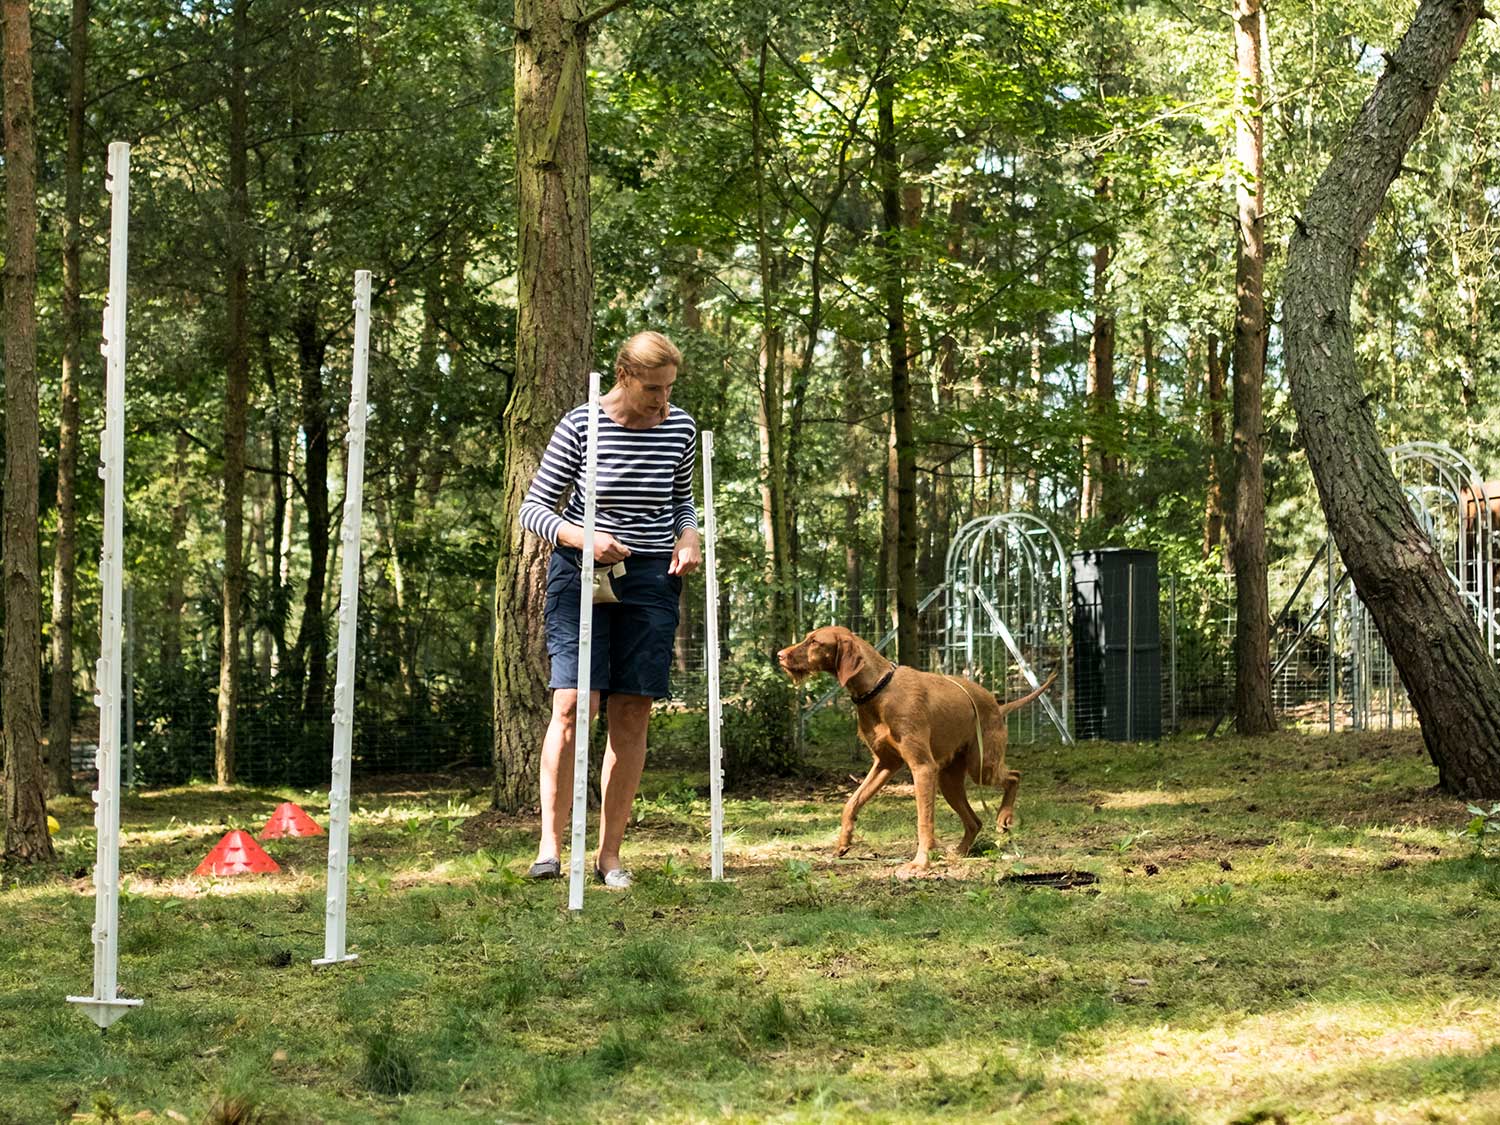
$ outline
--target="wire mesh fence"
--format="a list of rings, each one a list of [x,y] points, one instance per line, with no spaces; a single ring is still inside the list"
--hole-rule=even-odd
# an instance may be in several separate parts
[[[1064,584],[1051,572],[1012,582],[1002,560],[986,595],[952,581],[920,593],[915,664],[927,670],[969,677],[1003,700],[1022,696],[1055,671],[1058,677],[1043,697],[1010,715],[1011,740],[1030,742],[1082,737],[1149,738],[1182,730],[1218,728],[1231,718],[1234,704],[1236,611],[1232,575],[1210,570],[1155,576],[1148,594],[1114,591],[1115,608],[1104,635],[1080,635],[1084,607],[1075,573]],[[385,622],[362,622],[355,693],[354,774],[446,771],[490,764],[492,737],[488,636],[484,628],[432,629],[415,645]],[[1269,571],[1270,601],[1276,615],[1272,638],[1272,690],[1278,717],[1286,725],[1327,730],[1402,728],[1417,722],[1394,664],[1346,576],[1325,549],[1312,558],[1289,559]],[[184,641],[182,662],[170,673],[148,656],[128,692],[127,765],[137,784],[168,784],[214,776],[218,646],[207,627]],[[313,785],[326,781],[332,733],[328,706],[309,708],[253,643],[246,655],[236,729],[236,774],[247,783]],[[765,705],[766,684],[782,679],[762,625],[770,598],[763,587],[721,593],[721,684],[726,725],[739,724],[745,739],[761,736],[754,710]],[[688,716],[683,742],[707,741],[690,722],[706,723],[707,682],[700,584],[690,583],[672,668],[672,696],[660,709]],[[833,590],[802,589],[797,600],[802,627],[840,623],[895,657],[895,591],[868,591],[853,605]],[[827,678],[818,678],[798,692],[803,725],[821,715],[852,713],[845,692]],[[85,705],[78,710],[73,757],[75,769],[90,769],[97,742],[97,714]],[[1104,654],[1089,675],[1084,658],[1093,647]]]
[[[472,643],[466,669],[411,671],[387,644],[390,634],[362,636],[358,656],[353,757],[354,774],[436,772],[489,765],[492,735],[487,663],[477,664]],[[1108,668],[1097,700],[1076,690],[1071,646],[1040,634],[1035,621],[967,629],[963,606],[945,586],[919,598],[917,663],[926,670],[967,676],[1005,699],[1018,698],[1034,687],[1012,656],[1011,644],[1020,649],[1035,680],[1059,673],[1045,697],[1010,715],[1011,739],[1023,742],[1053,741],[1083,726],[1099,727],[1104,698],[1118,698],[1136,686],[1122,682],[1123,668]],[[128,686],[133,721],[125,732],[127,778],[139,785],[173,784],[214,777],[217,675],[216,647],[208,643],[186,645],[184,662],[173,674],[149,665]],[[236,721],[236,776],[248,784],[316,785],[326,781],[333,729],[327,707],[312,710],[258,660],[246,662]],[[1152,688],[1166,732],[1208,718],[1232,696],[1228,647],[1234,619],[1215,599],[1210,609],[1180,604],[1176,580],[1168,577],[1160,604],[1151,608],[1161,655],[1159,674]],[[750,712],[763,704],[764,684],[783,678],[763,637],[752,595],[744,595],[722,637],[721,689],[727,726],[739,724],[744,738],[760,737]],[[659,709],[706,722],[707,682],[702,614],[688,617],[678,637],[671,676],[672,695]],[[843,624],[894,658],[894,590],[869,598],[858,612],[840,612],[833,598],[806,597],[802,605],[806,625]],[[853,714],[845,691],[826,676],[809,682],[799,693],[804,723],[817,715]],[[74,768],[89,770],[97,744],[97,717],[84,707],[75,726]],[[680,740],[707,745],[688,728]],[[733,755],[734,732],[729,733],[726,752]]]

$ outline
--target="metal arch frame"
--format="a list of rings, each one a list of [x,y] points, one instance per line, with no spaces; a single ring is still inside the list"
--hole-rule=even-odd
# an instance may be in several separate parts
[[[1491,505],[1494,499],[1474,465],[1450,446],[1431,441],[1414,441],[1388,447],[1385,451],[1406,500],[1423,531],[1438,552],[1451,580],[1481,631],[1490,656],[1500,662],[1500,608],[1497,604],[1496,583],[1500,578],[1499,529]],[[1350,719],[1356,729],[1374,729],[1376,692],[1384,695],[1386,729],[1394,725],[1395,686],[1400,682],[1389,653],[1369,619],[1369,612],[1351,585],[1348,592],[1350,679],[1349,688]],[[1455,513],[1454,542],[1447,541],[1439,514],[1449,506]],[[1465,530],[1465,510],[1468,503],[1476,504],[1473,543]],[[1401,480],[1403,467],[1425,469],[1426,479]]]
[[[1449,570],[1461,596],[1471,607],[1484,634],[1488,651],[1495,657],[1500,657],[1495,589],[1497,563],[1495,538],[1496,528],[1489,495],[1482,476],[1468,459],[1447,445],[1434,442],[1419,441],[1399,444],[1388,450],[1394,473],[1402,464],[1420,462],[1434,471],[1443,488],[1424,484],[1422,493],[1445,492],[1456,510],[1455,540],[1452,562],[1457,570]],[[1465,529],[1465,507],[1468,502],[1476,505],[1475,545],[1477,556],[1471,560]],[[1444,549],[1444,559],[1447,564],[1446,544],[1438,543],[1429,526],[1425,528],[1436,545]],[[1471,567],[1475,575],[1474,589],[1470,589],[1469,578]],[[1409,500],[1416,498],[1407,487]],[[1424,513],[1434,510],[1424,505]]]
[[[962,525],[950,543],[945,562],[946,586],[950,592],[946,614],[943,654],[946,671],[960,671],[952,665],[952,656],[962,648],[966,666],[973,667],[975,613],[982,610],[1032,688],[1042,683],[980,579],[984,547],[1002,536],[1001,542],[1018,545],[1025,566],[1036,576],[1056,574],[1058,594],[1056,608],[1059,645],[1062,711],[1044,695],[1039,703],[1065,743],[1074,741],[1066,717],[1070,673],[1069,572],[1067,556],[1052,526],[1029,512],[1009,512],[975,518]],[[1043,596],[1045,581],[1032,581],[1030,612],[1038,643],[1047,632],[1048,601]],[[1052,559],[1048,558],[1043,534],[1050,543]]]

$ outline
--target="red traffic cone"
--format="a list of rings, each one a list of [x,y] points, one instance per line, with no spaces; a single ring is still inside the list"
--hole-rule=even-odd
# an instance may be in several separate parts
[[[259,835],[261,839],[271,839],[286,836],[298,837],[324,835],[323,829],[295,803],[284,802],[275,809]]]
[[[198,866],[193,875],[223,876],[256,873],[279,873],[280,867],[255,841],[247,832],[236,830],[227,833]]]

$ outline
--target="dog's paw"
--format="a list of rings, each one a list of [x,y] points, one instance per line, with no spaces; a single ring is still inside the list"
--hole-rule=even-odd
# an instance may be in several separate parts
[[[912,862],[903,865],[896,870],[895,877],[901,880],[906,880],[929,877],[933,875],[933,870],[930,863],[922,863]]]

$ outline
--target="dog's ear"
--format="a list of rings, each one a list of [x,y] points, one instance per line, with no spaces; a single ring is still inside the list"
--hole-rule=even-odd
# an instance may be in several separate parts
[[[845,685],[865,667],[865,660],[855,637],[851,634],[842,634],[837,637],[837,652],[834,673],[840,684]]]

